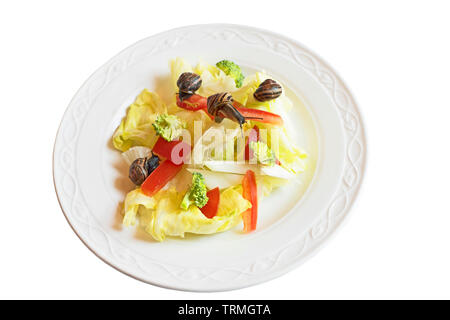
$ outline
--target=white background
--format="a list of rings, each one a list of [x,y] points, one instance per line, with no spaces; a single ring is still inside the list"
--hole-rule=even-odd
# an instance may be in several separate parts
[[[1,100],[0,149],[1,218],[0,223],[0,298],[136,298],[159,299],[255,299],[378,298],[450,298],[450,169],[450,17],[450,7],[447,1],[212,1],[1,1],[0,6],[0,94]],[[272,30],[298,40],[319,54],[338,71],[354,93],[363,114],[367,131],[369,152],[368,166],[362,190],[348,222],[325,248],[299,268],[275,280],[250,288],[229,292],[204,294],[173,291],[151,286],[128,277],[103,263],[80,242],[64,218],[55,195],[52,178],[52,149],[59,122],[71,98],[89,75],[120,50],[145,37],[172,28],[191,24],[217,22],[245,24]]]

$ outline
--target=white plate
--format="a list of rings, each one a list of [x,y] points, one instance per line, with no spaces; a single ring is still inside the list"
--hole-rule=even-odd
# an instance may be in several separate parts
[[[364,171],[366,146],[362,121],[355,102],[345,85],[332,69],[313,53],[298,42],[268,31],[243,26],[214,24],[185,27],[169,31],[144,39],[121,52],[93,74],[75,95],[64,116],[56,139],[54,153],[54,181],[60,204],[67,219],[80,239],[100,258],[120,271],[148,283],[175,289],[198,291],[212,291],[229,290],[249,286],[277,277],[303,262],[322,245],[343,222],[356,196]],[[120,212],[124,194],[133,187],[127,177],[127,168],[119,153],[111,148],[111,136],[125,113],[126,108],[143,88],[153,89],[167,98],[168,60],[180,55],[195,64],[200,59],[213,63],[227,57],[242,66],[247,72],[264,69],[282,82],[296,105],[289,118],[296,129],[298,144],[310,153],[309,169],[302,177],[303,185],[281,189],[263,201],[258,222],[258,230],[250,235],[243,234],[240,228],[212,236],[189,236],[184,239],[171,238],[162,243],[155,242],[139,230],[122,228]]]

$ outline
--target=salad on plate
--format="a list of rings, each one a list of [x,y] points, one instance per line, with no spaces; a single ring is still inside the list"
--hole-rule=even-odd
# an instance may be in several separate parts
[[[129,165],[129,177],[136,187],[125,196],[123,225],[141,227],[157,241],[163,241],[167,237],[184,237],[185,233],[212,234],[230,230],[242,224],[244,233],[252,232],[258,228],[258,208],[273,190],[296,181],[297,176],[306,170],[307,153],[297,146],[286,123],[293,105],[279,81],[263,72],[245,75],[239,65],[229,60],[222,60],[213,65],[201,62],[194,67],[182,58],[176,58],[170,62],[171,82],[174,91],[172,101],[165,101],[156,93],[144,89],[130,106],[112,138],[114,147],[122,153],[124,159]]]

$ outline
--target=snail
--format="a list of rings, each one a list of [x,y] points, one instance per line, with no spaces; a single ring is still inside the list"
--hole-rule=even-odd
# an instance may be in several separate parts
[[[202,83],[200,76],[194,73],[188,72],[183,72],[179,77],[177,81],[177,85],[179,89],[179,97],[181,101],[190,97],[199,89]]]
[[[223,93],[219,93],[209,96],[207,100],[207,109],[208,113],[214,116],[215,122],[220,123],[225,118],[227,118],[238,123],[241,128],[247,119],[262,119],[255,117],[244,117],[233,105],[233,99],[230,93],[225,92]]]
[[[282,91],[282,87],[275,81],[271,79],[267,79],[261,83],[254,93],[254,98],[257,100],[262,102],[272,100],[277,98],[281,95]]]
[[[214,116],[215,122],[220,123],[224,118],[228,118],[233,121],[237,122],[241,126],[245,123],[245,119],[242,115],[233,105],[233,99],[230,93],[219,93],[209,96],[207,100],[207,109],[208,113]]]
[[[152,157],[139,158],[134,161],[131,165],[129,169],[129,177],[132,182],[137,185],[141,185],[150,174],[158,167],[159,163],[159,158],[155,155],[150,156]]]

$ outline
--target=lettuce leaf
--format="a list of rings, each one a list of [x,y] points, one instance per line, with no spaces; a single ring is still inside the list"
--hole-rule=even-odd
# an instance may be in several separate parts
[[[174,115],[181,119],[185,125],[185,129],[187,129],[191,136],[191,141],[194,139],[195,135],[194,136],[195,123],[197,120],[197,125],[201,124],[202,132],[204,132],[214,123],[211,119],[205,112],[201,111],[191,112],[193,111],[185,110],[180,108]]]
[[[306,162],[305,160],[308,156],[308,154],[300,148],[296,146],[295,142],[285,128],[274,127],[268,124],[259,124],[260,128],[267,128],[267,141],[265,141],[267,144],[275,154],[276,158],[280,161],[282,167],[290,172],[295,174],[300,173],[306,170]]]
[[[291,123],[289,113],[293,106],[291,100],[283,93],[280,97],[274,100],[270,101],[268,110],[281,116],[284,120],[284,128],[274,128],[269,124],[263,124],[262,126],[268,129],[268,135],[278,135],[278,151],[276,155],[284,168],[294,173],[299,173],[306,170],[306,162],[305,160],[308,156],[306,152],[297,146],[290,133],[295,131],[295,126]],[[272,146],[271,137],[268,137],[268,143],[272,150],[276,150],[276,146]]]
[[[211,65],[204,62],[200,62],[194,69],[195,73],[201,76],[202,80],[202,85],[197,93],[203,96],[209,96],[216,93],[223,92],[228,92],[236,90],[235,80],[232,77],[228,76],[221,70],[214,65]]]
[[[199,164],[205,161],[212,160],[225,160],[227,156],[230,158],[235,155],[235,151],[236,139],[241,133],[239,125],[235,122],[225,118],[220,124],[215,123],[211,121],[211,124],[207,130],[202,130],[203,134],[199,140],[195,141],[193,151],[192,151],[194,163]],[[243,160],[243,153],[242,158]]]
[[[171,76],[171,80],[174,92],[177,93],[179,89],[178,90],[177,82],[180,75],[185,72],[193,72],[193,68],[192,67],[185,59],[178,57],[176,58],[171,60],[169,64],[170,64]]]
[[[258,194],[258,201],[261,201],[263,198],[268,196],[275,189],[283,185],[287,184],[289,180],[277,178],[276,177],[266,176],[261,175],[256,177],[257,188]]]
[[[138,96],[133,104],[129,106],[126,117],[121,122],[113,136],[113,144],[115,148],[123,152],[127,151],[130,147],[139,146],[152,147],[157,139],[154,129],[152,125],[158,115],[166,112],[166,108],[160,97],[155,93],[150,92],[145,88]]]
[[[170,64],[172,85],[174,92],[178,92],[178,88],[176,84],[180,75],[184,72],[193,72],[199,75],[202,80],[202,84],[200,88],[196,93],[206,97],[219,92],[230,92],[236,90],[235,80],[232,77],[228,76],[221,70],[214,65],[209,64],[205,62],[200,62],[194,67],[185,60],[179,57],[170,61]]]
[[[238,102],[243,106],[261,109],[267,109],[269,106],[269,102],[261,102],[256,100],[253,95],[256,90],[263,81],[270,77],[260,72],[254,74],[247,77],[244,81],[243,86],[239,89],[231,92],[234,100]]]
[[[154,209],[156,205],[156,200],[143,194],[140,188],[138,188],[129,192],[126,196],[124,204],[124,208],[125,214],[123,220],[123,225],[128,226],[135,225],[136,221],[136,217],[137,217],[140,206],[149,209]]]
[[[262,164],[272,166],[276,165],[275,164],[275,156],[274,152],[270,149],[266,143],[261,141],[251,141],[249,145],[250,149],[252,149],[254,154],[255,155],[257,160]]]
[[[125,210],[124,225],[134,225],[137,216],[141,225],[156,241],[162,241],[168,236],[177,236],[184,237],[185,233],[207,234],[211,234],[228,230],[237,225],[241,220],[241,213],[251,207],[250,202],[244,199],[241,194],[234,188],[228,188],[221,192],[221,197],[217,215],[211,219],[205,217],[201,211],[195,206],[190,206],[187,211],[180,208],[179,204],[182,200],[183,194],[177,192],[175,188],[163,190],[158,193],[152,198],[145,196],[138,188],[127,195],[125,202]]]

